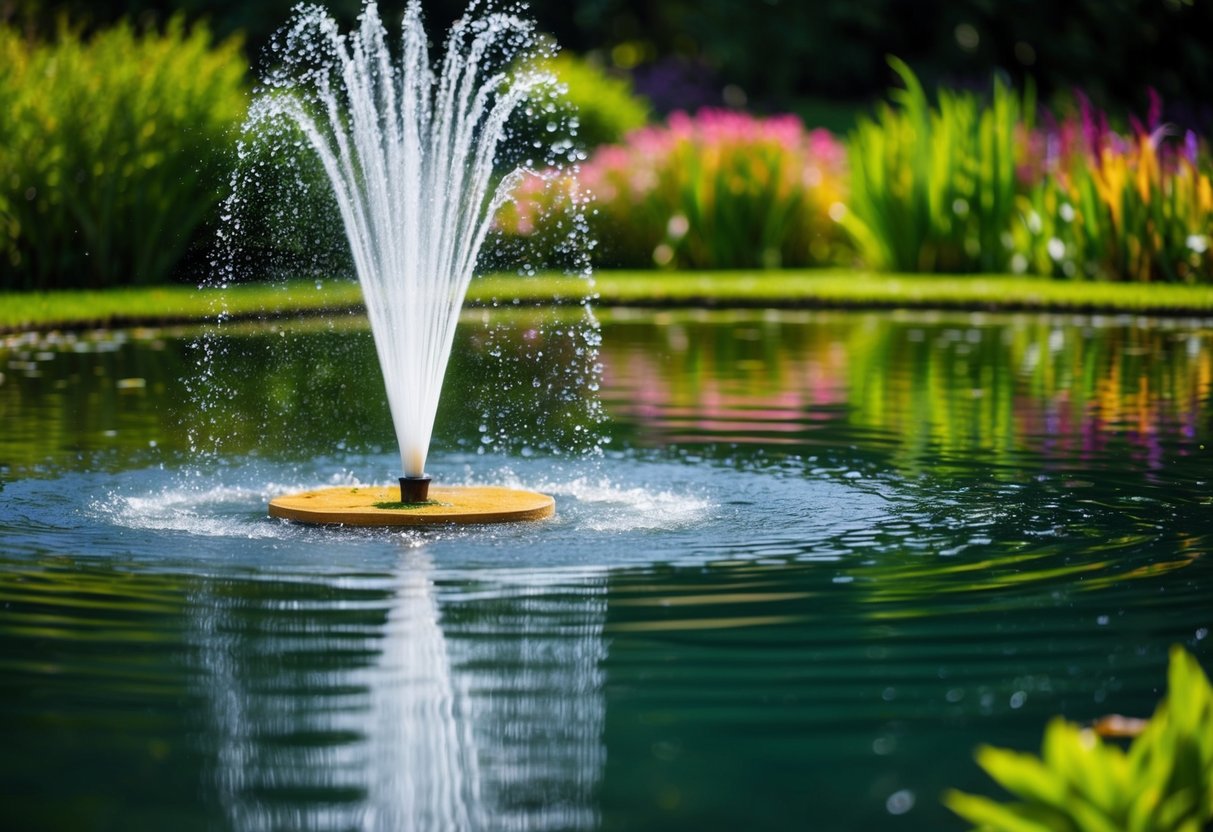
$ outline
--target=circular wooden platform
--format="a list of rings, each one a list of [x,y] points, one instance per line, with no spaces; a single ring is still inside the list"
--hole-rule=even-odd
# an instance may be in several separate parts
[[[541,519],[555,514],[555,501],[551,496],[529,491],[498,487],[431,487],[427,504],[399,505],[400,493],[398,486],[341,486],[275,497],[269,504],[269,516],[310,524],[360,526],[397,526],[498,523]]]

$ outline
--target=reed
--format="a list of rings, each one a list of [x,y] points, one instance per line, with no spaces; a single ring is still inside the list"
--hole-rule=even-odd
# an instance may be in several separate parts
[[[997,78],[987,101],[974,93],[941,91],[933,107],[919,81],[906,63],[894,58],[889,61],[905,86],[891,91],[891,101],[880,106],[872,118],[863,118],[847,140],[851,197],[839,220],[853,240],[866,267],[911,272],[1006,272],[1013,256],[1007,234],[1016,206],[1017,137],[1035,108],[1031,90],[1021,96]]]

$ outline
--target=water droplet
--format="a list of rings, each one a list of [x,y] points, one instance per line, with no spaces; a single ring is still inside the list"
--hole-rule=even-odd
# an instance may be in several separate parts
[[[902,789],[890,795],[886,802],[886,808],[889,814],[896,815],[901,815],[907,813],[912,809],[915,803],[915,795],[910,789]]]
[[[895,751],[897,743],[895,738],[886,736],[877,738],[872,744],[872,749],[875,754],[882,756],[887,756]]]

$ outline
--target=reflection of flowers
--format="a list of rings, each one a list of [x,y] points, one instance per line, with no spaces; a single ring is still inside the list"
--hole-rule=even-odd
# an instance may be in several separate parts
[[[902,336],[889,332],[874,352],[853,339],[852,356],[861,356],[856,371],[884,378],[885,396],[855,410],[855,418],[902,436],[909,447],[920,433],[939,450],[957,455],[984,452],[998,457],[1026,451],[1065,461],[1106,459],[1109,444],[1123,443],[1151,469],[1162,465],[1161,446],[1165,438],[1185,436],[1185,426],[1203,418],[1210,400],[1213,359],[1204,334],[1190,333],[1185,337],[1195,348],[1175,349],[1176,333],[1165,328],[1127,327],[1098,330],[1078,325],[1061,327],[1042,322],[1034,327],[945,329],[932,348],[911,359]]]
[[[608,337],[602,349],[604,403],[616,418],[634,423],[641,435],[660,441],[729,443],[804,444],[810,431],[835,421],[895,438],[902,463],[915,468],[925,452],[957,457],[978,454],[999,458],[1025,452],[1065,461],[1106,459],[1109,445],[1121,443],[1149,469],[1162,466],[1164,445],[1169,438],[1192,438],[1207,418],[1213,391],[1213,356],[1206,333],[1132,327],[1095,330],[1075,324],[1003,327],[905,323],[871,316],[811,324],[677,323],[654,329],[652,337],[641,341]]]
[[[722,330],[707,335],[697,327],[692,338],[681,324],[658,329],[665,337],[664,343],[625,344],[602,352],[604,404],[614,413],[637,424],[642,433],[660,441],[794,444],[802,440],[798,436],[841,414],[839,408],[845,401],[845,352],[828,343],[803,344],[797,332],[774,329],[747,329],[742,332],[745,348],[738,349],[734,331]]]

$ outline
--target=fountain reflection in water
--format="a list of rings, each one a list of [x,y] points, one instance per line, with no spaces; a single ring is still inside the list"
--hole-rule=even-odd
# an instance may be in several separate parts
[[[373,721],[368,734],[370,757],[368,812],[363,828],[459,830],[485,827],[475,740],[472,734],[466,685],[452,674],[446,639],[441,628],[432,578],[432,564],[427,554],[411,552],[387,622],[380,663],[372,673],[371,696]]]
[[[431,557],[424,549],[406,550],[390,585],[381,578],[341,578],[315,592],[292,580],[291,585],[315,596],[314,602],[276,602],[284,587],[242,598],[199,597],[201,666],[198,693],[210,702],[207,734],[216,737],[216,795],[232,827],[244,830],[298,829],[433,830],[562,830],[595,828],[600,820],[595,798],[605,766],[603,686],[605,579],[554,573],[539,585],[486,578],[468,596],[441,601]]]
[[[249,133],[272,132],[275,124],[295,124],[322,165],[334,193],[362,291],[386,388],[405,477],[423,477],[443,380],[462,303],[495,214],[516,187],[521,168],[499,177],[493,165],[512,115],[529,102],[556,95],[554,79],[538,59],[543,50],[529,20],[488,8],[475,17],[476,4],[451,27],[442,64],[431,69],[419,2],[409,2],[403,16],[400,62],[394,62],[375,4],[367,2],[358,31],[342,36],[335,22],[318,7],[302,7],[275,57],[279,61],[250,112]]]

